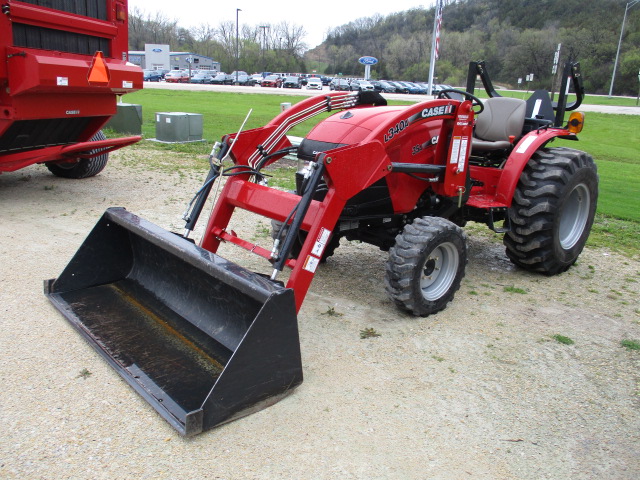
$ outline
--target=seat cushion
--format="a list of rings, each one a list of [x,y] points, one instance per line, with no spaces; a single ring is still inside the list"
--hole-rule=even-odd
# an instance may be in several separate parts
[[[505,97],[494,97],[484,101],[484,110],[477,118],[474,135],[481,140],[494,141],[509,141],[510,136],[517,137],[521,135],[525,117],[526,109],[526,102],[520,99]]]

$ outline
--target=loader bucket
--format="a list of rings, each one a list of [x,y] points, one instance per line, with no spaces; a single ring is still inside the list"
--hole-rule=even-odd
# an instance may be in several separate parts
[[[182,435],[190,436],[269,406],[282,398],[303,381],[294,292],[243,268],[120,208],[112,208],[107,210],[59,277],[45,282],[45,293],[54,305],[86,339],[118,372],[145,399]]]

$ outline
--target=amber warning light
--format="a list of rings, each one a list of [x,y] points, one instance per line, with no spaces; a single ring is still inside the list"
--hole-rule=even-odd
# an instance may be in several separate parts
[[[125,6],[121,3],[117,3],[116,6],[116,20],[122,22],[126,21],[126,10]]]
[[[570,115],[567,128],[571,133],[576,134],[580,133],[582,131],[584,124],[584,114],[581,112],[574,112]]]
[[[89,84],[94,85],[107,85],[109,82],[109,71],[105,62],[102,52],[98,50],[93,58],[92,64],[89,70],[88,79]]]

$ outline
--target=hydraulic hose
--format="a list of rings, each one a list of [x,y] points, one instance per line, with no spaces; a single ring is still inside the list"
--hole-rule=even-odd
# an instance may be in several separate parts
[[[219,160],[223,159],[229,150],[229,143],[225,141],[224,143],[220,145],[220,149],[211,157],[210,165],[210,169],[201,189],[198,192],[192,210],[185,215],[185,231],[183,235],[186,239],[193,230],[202,211],[205,203],[209,195],[216,178],[220,175],[221,164],[220,164]]]

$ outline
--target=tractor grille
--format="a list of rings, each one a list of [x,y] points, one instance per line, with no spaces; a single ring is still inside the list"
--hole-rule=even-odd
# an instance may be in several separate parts
[[[101,20],[107,20],[107,2],[104,0],[20,0],[25,3],[53,9],[66,12],[85,16]]]
[[[79,137],[85,130],[88,123],[91,119],[89,116],[84,118],[47,119],[39,120],[27,120],[14,122],[0,138],[0,153],[13,153],[51,146],[69,144],[78,142]]]
[[[50,50],[87,55],[92,55],[97,51],[102,51],[106,57],[110,57],[110,44],[107,39],[100,37],[79,34],[71,32],[50,29],[23,24],[13,24],[13,46],[20,47]]]

